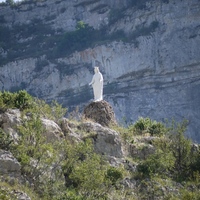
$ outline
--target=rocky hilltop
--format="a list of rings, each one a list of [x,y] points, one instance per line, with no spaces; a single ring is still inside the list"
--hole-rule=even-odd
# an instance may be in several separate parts
[[[98,65],[104,77],[104,99],[113,106],[118,122],[127,123],[136,121],[139,116],[150,117],[161,122],[165,119],[189,120],[187,135],[195,141],[200,142],[199,129],[200,103],[199,105],[200,94],[199,90],[200,78],[200,0],[165,0],[157,1],[151,0],[133,1],[127,0],[123,1],[109,0],[67,0],[49,0],[47,1],[26,1],[13,5],[1,4],[0,9],[0,20],[5,34],[5,30],[13,32],[9,38],[16,42],[14,46],[4,39],[8,45],[1,45],[0,89],[14,91],[25,89],[32,94],[48,101],[56,100],[70,109],[80,106],[80,110],[93,98],[91,89],[88,85],[92,78],[94,65]],[[90,27],[96,37],[95,42],[89,43],[77,49],[65,41],[67,33],[75,33],[78,22],[83,22]],[[108,37],[102,39],[103,34]],[[55,53],[57,48],[59,53]]]
[[[69,119],[64,117],[66,109],[57,104],[48,105],[42,100],[34,98],[25,91],[20,91],[15,93],[5,92],[0,93],[0,195],[0,199],[5,200],[50,200],[66,199],[99,200],[142,200],[140,199],[159,200],[198,199],[200,194],[200,176],[200,145],[192,143],[188,138],[184,137],[184,133],[185,127],[184,123],[175,123],[170,128],[159,122],[154,121],[149,118],[141,118],[132,125],[127,128],[116,125],[112,107],[107,101],[94,102],[85,106],[84,115],[79,120],[75,120],[72,115]]]

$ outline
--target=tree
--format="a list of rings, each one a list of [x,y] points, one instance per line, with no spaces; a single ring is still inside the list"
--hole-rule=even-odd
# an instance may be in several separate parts
[[[173,123],[170,132],[171,130],[171,137],[170,135],[171,143],[171,150],[175,159],[175,163],[174,166],[173,171],[177,178],[177,179],[182,180],[186,178],[189,174],[190,170],[190,166],[192,162],[193,157],[192,154],[192,144],[191,140],[187,139],[184,135],[186,130],[187,125],[187,121],[185,119],[183,122],[179,123]]]
[[[6,3],[11,6],[15,4],[14,0],[6,0]]]

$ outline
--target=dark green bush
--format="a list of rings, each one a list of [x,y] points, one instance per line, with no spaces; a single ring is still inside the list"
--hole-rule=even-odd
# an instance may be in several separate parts
[[[0,127],[0,149],[9,150],[10,150],[11,146],[13,142],[13,141],[9,134],[5,133]]]
[[[15,108],[15,100],[16,94],[14,93],[9,92],[5,91],[4,92],[0,92],[1,106],[1,107],[6,109],[9,108]]]
[[[19,109],[23,110],[25,109],[32,108],[33,106],[33,97],[24,90],[20,90],[22,91],[17,92],[14,100],[14,106]]]
[[[154,174],[158,174],[161,176],[167,176],[167,175],[172,168],[173,168],[175,160],[171,152],[167,151],[165,151],[165,152],[159,149],[157,149],[155,153],[151,155],[149,155],[147,159],[143,161],[138,165],[137,169],[141,177],[145,176],[150,177],[156,175]]]
[[[166,133],[167,130],[164,124],[160,122],[158,122],[147,117],[147,118],[140,117],[134,124],[129,127],[129,129],[134,131],[139,134],[148,133],[152,136],[160,136]]]
[[[170,138],[171,140],[170,145],[171,151],[175,159],[175,163],[173,169],[174,176],[178,181],[186,180],[187,178],[192,176],[191,168],[191,164],[194,162],[195,158],[195,154],[193,154],[192,147],[192,143],[190,139],[186,138],[184,134],[185,134],[187,126],[187,122],[185,119],[183,122],[179,123],[173,123],[170,130],[169,130],[171,133]]]
[[[114,167],[110,167],[107,171],[106,176],[106,178],[110,180],[113,185],[115,185],[117,182],[118,181],[122,179],[123,177],[123,176],[122,172],[118,169]]]
[[[145,176],[154,176],[156,173],[160,176],[168,176],[170,173],[170,177],[177,181],[183,181],[196,179],[197,175],[200,171],[199,162],[200,164],[200,156],[199,145],[194,150],[191,140],[185,137],[184,134],[185,133],[187,124],[185,120],[184,122],[178,123],[173,122],[169,129],[165,128],[165,133],[164,137],[162,137],[154,141],[153,144],[155,146],[156,150],[154,154],[147,156],[149,157],[138,165],[138,171],[140,175]],[[146,128],[150,121],[148,120],[140,119],[137,127],[143,130],[144,126]]]
[[[1,108],[17,108],[23,110],[23,109],[32,108],[33,104],[33,97],[30,95],[24,90],[20,90],[19,92],[13,93],[5,91],[0,93],[0,102]]]
[[[88,25],[84,23],[79,22],[77,25],[76,30],[71,32],[67,32],[63,37],[61,41],[59,42],[58,47],[58,51],[59,55],[63,56],[64,55],[69,54],[75,51],[76,50],[80,51],[90,46],[93,42],[95,38],[95,32],[96,32],[93,28]]]

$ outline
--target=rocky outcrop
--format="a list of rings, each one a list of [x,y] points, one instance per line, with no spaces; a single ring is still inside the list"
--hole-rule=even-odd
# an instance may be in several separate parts
[[[122,158],[124,154],[123,150],[122,143],[119,133],[109,128],[104,127],[98,123],[90,122],[82,122],[75,124],[67,119],[65,118],[62,119],[59,125],[52,120],[41,118],[41,121],[44,129],[43,133],[46,138],[46,142],[53,142],[61,140],[65,137],[71,140],[75,141],[79,141],[87,137],[93,138],[94,143],[94,147],[96,152],[111,157]],[[17,126],[21,124],[21,117],[20,119],[21,114],[18,109],[9,109],[8,111],[3,113],[0,115],[1,123],[1,127],[3,131],[12,136],[13,132],[15,133],[15,138],[19,137]],[[111,109],[109,104],[104,102],[103,105],[109,105],[109,109]],[[114,113],[112,111],[111,116],[114,117]],[[88,121],[85,118],[84,121]],[[110,111],[112,110],[107,110]],[[87,133],[85,134],[82,133]],[[17,143],[17,138],[16,141]]]
[[[16,142],[18,139],[19,135],[18,130],[18,126],[20,126],[22,121],[20,109],[9,109],[8,110],[1,113],[0,114],[0,127],[5,133],[10,135],[11,139],[12,139]],[[49,142],[57,140],[64,136],[62,131],[60,127],[52,120],[42,118],[41,120],[44,130],[44,134]],[[24,116],[25,119],[28,119],[28,117]]]
[[[103,101],[92,102],[84,108],[83,115],[86,119],[90,119],[102,125],[103,126],[107,126],[116,124],[115,115],[111,105],[107,102],[105,100],[101,100]]]
[[[0,113],[0,128],[3,129],[4,132],[10,135],[10,136],[15,142],[18,139],[17,126],[20,125],[21,121],[21,111],[20,113],[19,109],[9,109],[5,112]]]
[[[1,15],[4,16],[5,22],[8,26],[18,23],[27,24],[36,17],[40,19],[45,23],[50,25],[55,30],[61,28],[65,31],[75,30],[76,22],[82,20],[97,29],[104,25],[109,25],[107,28],[110,33],[122,30],[126,33],[126,40],[122,41],[109,41],[105,44],[99,44],[81,51],[77,51],[68,56],[57,59],[57,63],[48,60],[47,65],[42,68],[39,72],[36,69],[37,58],[28,58],[14,61],[4,65],[0,69],[0,90],[14,90],[21,88],[25,89],[32,94],[49,101],[56,99],[71,110],[78,106],[83,109],[92,98],[92,92],[88,85],[91,80],[94,66],[98,65],[104,77],[104,99],[112,105],[118,122],[129,123],[136,121],[139,116],[148,117],[160,121],[173,118],[179,122],[185,118],[189,121],[187,135],[195,141],[200,142],[199,131],[200,127],[199,122],[200,109],[199,104],[200,95],[199,91],[200,79],[200,59],[199,55],[200,37],[200,5],[198,0],[196,0],[142,1],[142,5],[138,6],[130,6],[130,1],[116,1],[112,0],[106,1],[77,1],[58,1],[54,2],[52,0],[33,3],[25,3],[16,8],[11,9],[7,6],[1,6]],[[121,8],[125,8],[119,17],[113,8]],[[62,71],[57,66],[62,63]],[[110,20],[110,15],[115,17],[113,21]],[[4,57],[5,52],[1,53]]]
[[[96,152],[103,155],[108,156],[119,158],[122,158],[123,156],[122,142],[120,138],[119,133],[111,129],[107,128],[104,127],[99,124],[90,122],[86,122],[88,123],[82,123],[80,126],[80,128],[86,132],[93,133],[95,134],[89,137],[93,138],[94,144],[94,148]]]
[[[0,149],[0,175],[13,177],[18,178],[21,176],[21,166],[20,164],[9,151],[5,151]]]
[[[140,138],[137,140],[136,138],[138,137],[133,138],[135,139],[134,142],[133,142],[129,144],[127,150],[128,148],[128,154],[134,158],[145,159],[150,155],[154,153],[155,153],[155,148],[152,144],[152,140],[153,141],[156,139],[152,137],[146,137]]]
[[[47,119],[42,118],[41,121],[43,125],[44,129],[44,134],[48,142],[54,142],[61,139],[63,136],[64,138],[64,135],[61,129],[54,121]]]

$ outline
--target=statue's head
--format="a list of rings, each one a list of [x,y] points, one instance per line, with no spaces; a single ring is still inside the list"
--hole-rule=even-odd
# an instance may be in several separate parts
[[[98,73],[99,71],[99,67],[95,66],[94,69],[95,73]]]

